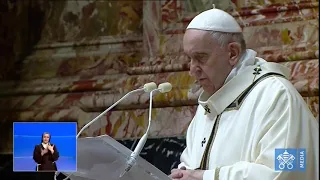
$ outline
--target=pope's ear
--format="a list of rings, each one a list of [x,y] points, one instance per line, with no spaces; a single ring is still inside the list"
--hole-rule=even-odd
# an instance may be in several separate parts
[[[241,50],[241,44],[236,42],[232,42],[228,44],[229,58],[229,62],[231,66],[233,66],[237,64],[240,58],[242,48]]]

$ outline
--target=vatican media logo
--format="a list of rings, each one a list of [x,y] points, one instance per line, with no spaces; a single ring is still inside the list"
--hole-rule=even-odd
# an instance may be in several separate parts
[[[275,149],[275,170],[278,171],[305,171],[306,167],[306,149]]]

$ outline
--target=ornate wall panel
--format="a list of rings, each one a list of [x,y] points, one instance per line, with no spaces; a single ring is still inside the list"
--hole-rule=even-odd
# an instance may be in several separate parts
[[[20,21],[21,31],[15,30],[19,23],[14,23],[6,33],[18,39],[12,46],[18,46],[29,54],[21,61],[16,77],[11,76],[1,83],[0,98],[2,102],[0,106],[1,124],[4,130],[0,133],[7,135],[1,137],[5,146],[0,152],[7,153],[12,153],[12,139],[11,135],[13,121],[78,121],[81,126],[100,111],[108,106],[103,105],[124,93],[123,88],[128,89],[134,86],[140,86],[139,77],[132,78],[131,82],[126,80],[131,76],[126,74],[128,68],[133,67],[142,59],[142,37],[143,1],[137,1],[49,1],[8,1],[2,6],[8,9],[2,13],[3,20],[12,16]],[[32,27],[28,26],[28,21],[36,11],[42,12],[39,31],[35,32]],[[29,51],[23,44],[27,44],[27,39],[35,35],[39,37],[35,43],[30,45]],[[14,65],[13,60],[8,59],[5,63]],[[10,25],[10,19],[3,21]],[[9,40],[1,38],[1,42]],[[95,98],[99,100],[97,107]],[[23,33],[31,31],[28,35]],[[85,101],[84,106],[79,105]],[[107,99],[102,100],[102,96]]]
[[[304,98],[314,115],[318,117],[319,107],[319,74],[318,11],[318,1],[258,1],[192,0],[140,1],[104,1],[52,1],[48,2],[40,1],[39,6],[44,11],[42,27],[39,40],[27,57],[23,58],[17,78],[9,79],[0,83],[0,114],[2,118],[1,125],[9,130],[13,121],[77,121],[80,128],[129,91],[135,89],[148,82],[153,81],[157,83],[168,81],[172,83],[174,87],[172,93],[155,95],[151,136],[155,139],[162,137],[166,138],[185,135],[187,127],[195,113],[199,89],[193,85],[194,80],[188,74],[188,63],[182,52],[182,39],[185,27],[196,14],[203,10],[212,8],[212,2],[219,8],[226,10],[236,18],[243,28],[248,47],[257,51],[259,56],[267,60],[283,64],[291,69],[291,81]],[[82,136],[92,136],[104,134],[108,134],[119,140],[139,138],[147,128],[147,122],[148,94],[138,94],[129,98],[88,128]],[[5,147],[1,152],[12,152],[11,137],[6,136]],[[164,139],[159,139],[152,142],[162,143]],[[130,144],[131,140],[121,141]]]

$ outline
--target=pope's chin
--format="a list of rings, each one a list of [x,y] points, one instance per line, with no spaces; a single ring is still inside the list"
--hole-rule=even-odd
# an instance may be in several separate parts
[[[203,82],[206,80],[200,80],[199,82],[201,83],[199,83],[205,92],[210,95],[214,94],[215,90],[215,88],[211,85]]]

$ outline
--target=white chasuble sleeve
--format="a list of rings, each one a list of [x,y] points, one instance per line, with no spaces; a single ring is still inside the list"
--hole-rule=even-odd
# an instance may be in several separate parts
[[[195,132],[196,127],[195,126],[195,119],[197,116],[194,116],[188,127],[186,138],[186,147],[183,151],[180,157],[180,162],[181,162],[178,166],[179,170],[181,167],[185,167],[188,169],[192,169],[192,167],[191,167],[193,163],[192,162],[193,156],[192,158],[193,150],[193,140]],[[197,112],[199,111],[199,105],[197,108]],[[195,114],[197,115],[197,113]]]
[[[201,145],[201,140],[199,141],[199,137],[202,138],[201,133],[205,130],[201,129],[206,125],[205,122],[205,117],[204,112],[205,112],[202,106],[198,106],[197,109],[196,113],[189,125],[187,132],[186,139],[186,147],[182,153],[180,157],[180,162],[181,162],[178,166],[179,169],[184,166],[188,169],[195,169],[199,168],[200,163],[199,158],[201,158],[204,150]],[[198,123],[200,122],[201,124]]]
[[[276,83],[261,91],[261,93],[269,93],[271,98],[267,99],[259,97],[252,103],[257,104],[251,113],[247,113],[254,116],[255,120],[259,121],[254,137],[254,141],[252,149],[251,162],[245,161],[239,161],[234,164],[220,167],[214,170],[206,170],[203,176],[203,180],[271,180],[275,179],[280,180],[319,180],[318,170],[319,166],[319,124],[311,113],[303,99],[292,85],[287,81],[283,79],[278,79]],[[275,171],[275,164],[276,160],[275,149],[287,149],[292,148],[296,149],[304,148],[306,152],[304,161],[306,161],[305,171]],[[265,101],[268,106],[262,106]],[[301,160],[297,157],[297,161]]]

